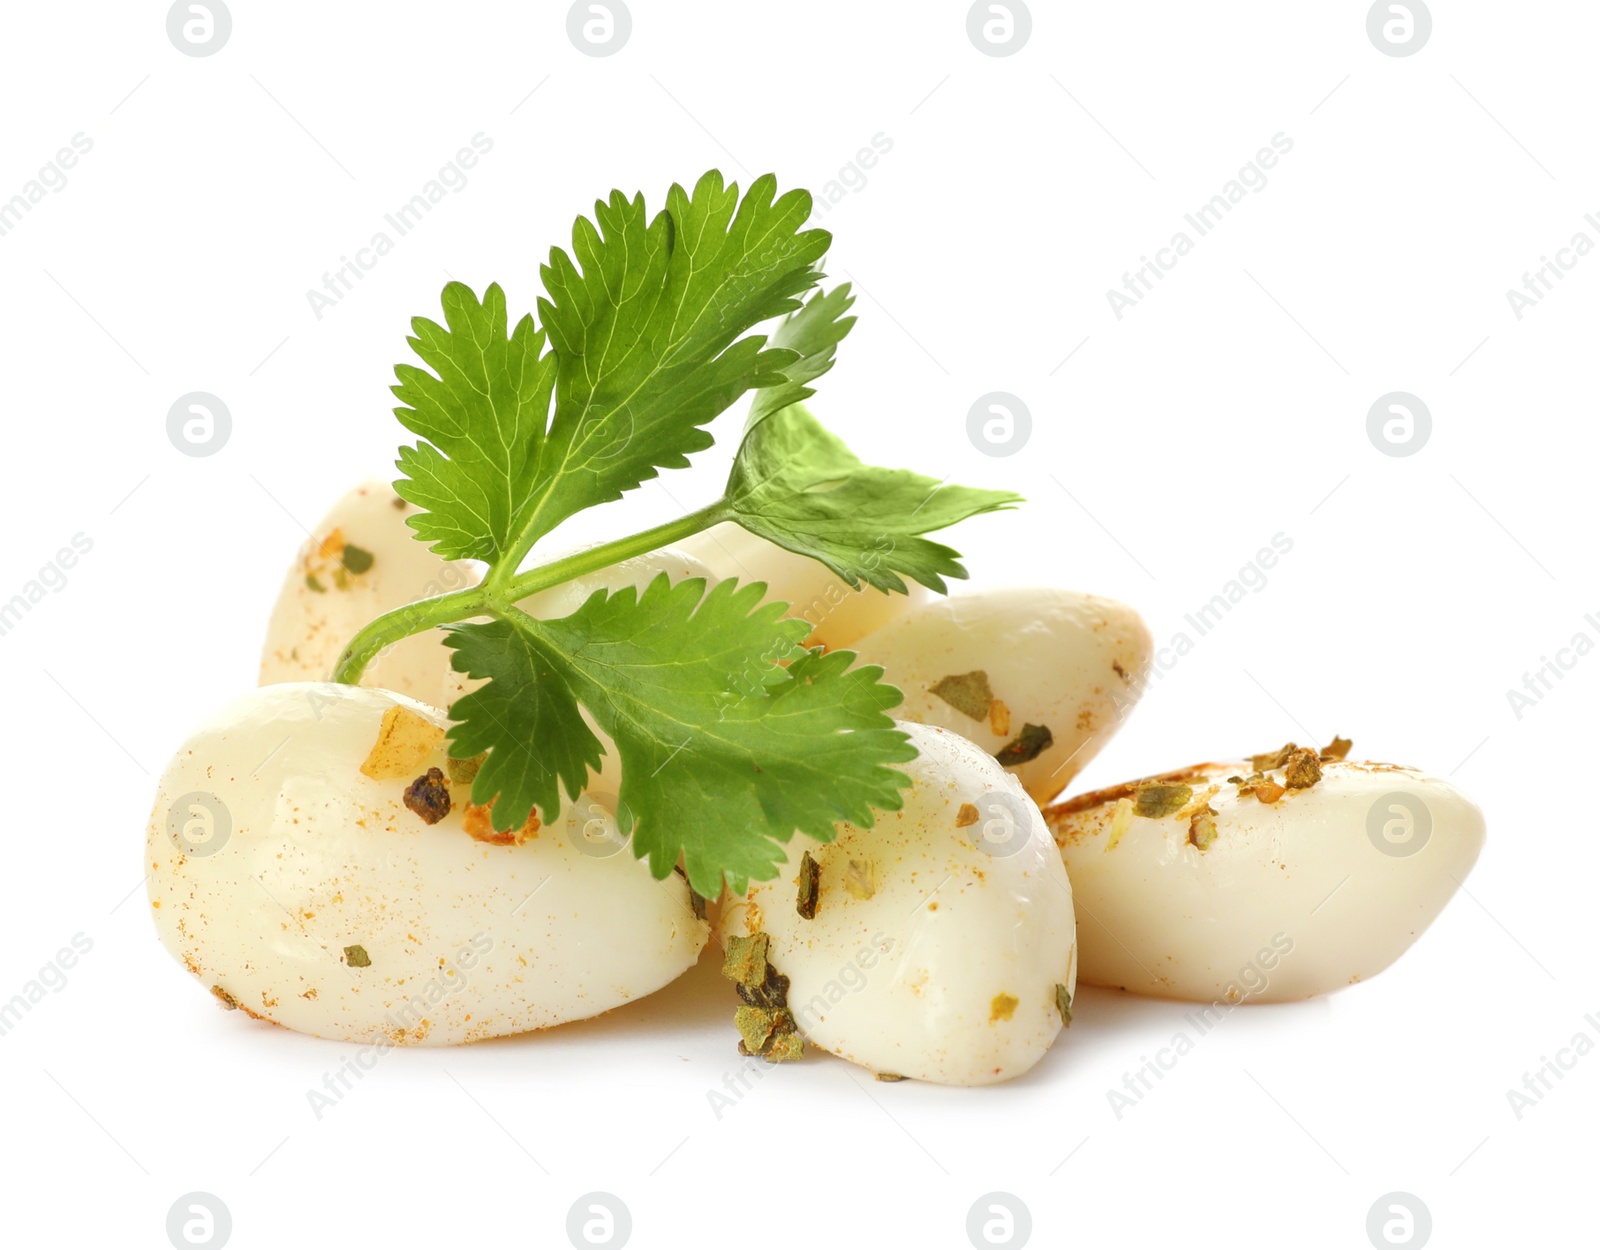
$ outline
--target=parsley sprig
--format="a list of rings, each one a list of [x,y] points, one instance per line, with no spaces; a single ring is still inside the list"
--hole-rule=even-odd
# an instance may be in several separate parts
[[[511,324],[502,288],[445,287],[442,324],[419,317],[410,344],[423,366],[397,365],[398,419],[420,441],[400,448],[396,492],[419,508],[408,524],[442,558],[481,560],[489,567],[480,585],[396,609],[361,630],[341,655],[334,680],[356,683],[370,658],[403,636],[443,625],[456,669],[484,683],[451,706],[451,754],[486,757],[471,786],[473,803],[494,802],[495,824],[514,829],[536,810],[547,820],[585,788],[605,749],[583,712],[614,742],[622,763],[618,823],[658,878],[682,861],[694,890],[706,897],[773,876],[796,829],[827,842],[838,820],[869,826],[875,810],[898,810],[914,750],[888,714],[902,699],[877,666],[855,665],[853,653],[804,649],[808,626],[764,599],[764,585],[658,578],[640,591],[598,592],[567,618],[539,621],[516,605],[531,594],[730,520],[788,550],[818,560],[851,585],[906,592],[906,576],[938,591],[966,573],[953,550],[923,536],[973,515],[1012,506],[1018,497],[863,464],[803,406],[854,322],[848,285],[814,294],[830,234],[805,227],[812,200],[798,189],[779,196],[772,176],[759,177],[743,195],[711,170],[688,192],[675,185],[654,218],[641,197],[614,193],[574,226],[571,252],[552,249],[537,314]],[[707,424],[752,391],[752,406],[724,497],[678,520],[525,571],[521,566],[543,536],[577,512],[613,500],[713,444]],[[771,336],[751,331],[784,316]]]

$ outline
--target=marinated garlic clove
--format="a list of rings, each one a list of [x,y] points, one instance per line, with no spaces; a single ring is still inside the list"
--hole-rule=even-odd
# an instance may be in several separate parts
[[[1156,996],[1205,1002],[1288,1001],[1325,993],[1376,975],[1402,955],[1442,910],[1477,859],[1486,834],[1482,812],[1450,784],[1410,768],[1332,758],[1314,750],[1286,749],[1247,763],[1209,764],[1077,797],[1045,811],[1083,913],[1081,970],[1084,981]]]
[[[871,830],[840,823],[835,841],[825,845],[798,835],[776,880],[758,883],[724,905],[718,927],[723,942],[762,933],[774,972],[788,979],[785,1008],[806,1041],[878,1073],[957,1085],[991,1084],[1022,1074],[1039,1061],[1062,1027],[1077,980],[1072,891],[1037,807],[987,753],[951,732],[915,724],[901,724],[922,755],[909,769],[915,779],[900,812],[879,812]]]
[[[355,487],[336,502],[302,548],[286,576],[270,619],[260,665],[259,684],[327,680],[344,646],[365,625],[382,614],[418,600],[466,588],[480,580],[477,568],[467,561],[444,562],[416,538],[404,519],[417,509],[399,498],[388,483],[372,479]],[[436,628],[404,639],[374,658],[363,675],[363,685],[392,690],[435,706],[445,705],[450,654]]]
[[[804,620],[813,628],[806,645],[825,645],[829,650],[849,647],[863,636],[933,598],[932,592],[906,578],[908,593],[886,592],[864,585],[858,590],[817,561],[793,553],[728,521],[680,542],[678,549],[704,562],[719,579],[736,579],[742,583],[761,581],[768,586],[767,598],[789,603],[788,617]]]
[[[550,825],[497,832],[490,809],[472,808],[444,753],[445,716],[388,690],[294,682],[263,687],[230,705],[182,746],[163,775],[147,834],[150,904],[162,943],[220,1000],[301,1032],[348,1041],[443,1045],[520,1032],[596,1015],[665,986],[695,963],[708,935],[681,876],[657,881],[623,842],[610,809],[586,794]]]
[[[1150,634],[1136,611],[1116,601],[1065,590],[1035,587],[977,591],[920,605],[853,645],[862,662],[883,666],[887,680],[902,689],[906,700],[895,713],[903,719],[953,729],[997,757],[1038,803],[1055,796],[1105,745],[1142,692],[1152,650]]]

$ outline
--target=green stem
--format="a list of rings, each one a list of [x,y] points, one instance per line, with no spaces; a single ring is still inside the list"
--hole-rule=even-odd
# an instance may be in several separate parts
[[[393,610],[374,619],[355,634],[340,655],[331,677],[331,681],[352,685],[359,684],[364,668],[383,650],[406,637],[424,630],[484,614],[490,607],[487,596],[479,586],[417,601]]]
[[[509,605],[538,592],[610,566],[624,560],[652,552],[698,533],[730,517],[724,500],[719,499],[716,503],[635,535],[591,548],[516,575],[496,598]]]
[[[348,643],[335,665],[332,681],[358,685],[365,667],[383,650],[410,635],[482,615],[498,615],[530,595],[679,541],[729,518],[725,499],[630,537],[602,544],[519,574],[495,586],[487,577],[484,584],[412,603],[383,614],[367,624]]]

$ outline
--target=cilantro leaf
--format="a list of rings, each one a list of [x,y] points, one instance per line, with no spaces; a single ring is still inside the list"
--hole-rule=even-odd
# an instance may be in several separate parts
[[[504,624],[458,626],[451,644],[468,653],[469,670],[520,683],[517,690],[485,699],[496,681],[455,704],[451,714],[466,719],[461,748],[487,748],[490,753],[473,788],[474,802],[498,792],[495,815],[514,822],[553,797],[557,772],[574,792],[567,769],[576,757],[539,761],[558,723],[574,724],[581,703],[616,744],[623,768],[618,823],[659,879],[670,873],[682,854],[691,884],[702,896],[716,897],[725,880],[737,891],[774,875],[795,829],[829,842],[839,820],[870,826],[874,808],[898,811],[907,777],[889,766],[914,760],[917,752],[885,712],[902,699],[876,666],[850,667],[854,654],[807,652],[799,646],[806,623],[781,619],[782,604],[761,602],[765,586],[687,579],[674,586],[664,574],[643,591],[597,592],[569,617],[541,622],[513,609]],[[552,706],[542,725],[519,706],[541,684],[540,703]],[[498,658],[514,653],[537,658],[508,665]],[[515,629],[523,648],[509,646],[506,627]],[[490,713],[519,718],[501,724]]]
[[[404,406],[394,410],[404,427],[428,441],[400,449],[398,465],[404,477],[394,484],[398,495],[425,510],[407,519],[417,535],[445,559],[470,558],[493,562],[511,548],[535,505],[534,486],[556,373],[554,358],[542,353],[546,338],[525,315],[508,335],[505,295],[498,285],[489,286],[481,303],[469,288],[453,281],[442,292],[445,327],[425,318],[414,319],[410,345],[432,372],[405,363],[396,367],[399,384],[392,389]]]
[[[746,431],[770,415],[811,396],[815,391],[806,385],[832,368],[837,345],[855,325],[856,317],[843,315],[855,301],[846,282],[829,292],[816,294],[801,310],[789,316],[770,338],[773,347],[792,349],[799,357],[784,370],[786,380],[781,384],[756,391],[746,423]]]
[[[543,640],[520,631],[505,620],[457,625],[446,633],[453,669],[488,683],[456,700],[451,707],[450,754],[462,759],[488,752],[472,784],[472,801],[483,805],[495,799],[494,824],[499,829],[519,829],[537,805],[548,822],[559,811],[561,785],[574,800],[587,784],[589,772],[600,768],[603,747],[583,719],[563,671],[547,655]]]
[[[915,472],[866,466],[800,404],[793,404],[751,426],[736,457],[726,493],[731,517],[747,530],[790,551],[818,560],[856,589],[865,582],[881,590],[907,592],[901,573],[941,593],[948,591],[944,577],[967,577],[954,549],[921,537],[975,515],[1008,508],[1021,500],[1013,493],[944,484]]]
[[[766,347],[763,335],[739,337],[755,325],[800,307],[796,298],[821,278],[814,267],[832,239],[825,230],[802,230],[812,208],[809,193],[794,190],[778,198],[771,174],[757,179],[743,197],[712,170],[688,193],[676,184],[669,191],[666,210],[647,222],[643,196],[628,199],[619,192],[595,206],[596,224],[580,217],[573,230],[573,257],[557,247],[540,273],[549,297],[539,300],[539,316],[558,361],[556,409],[540,459],[544,483],[527,537],[530,542],[583,508],[617,498],[667,468],[686,467],[688,454],[710,447],[714,439],[702,428],[750,388],[780,384],[795,353]]]

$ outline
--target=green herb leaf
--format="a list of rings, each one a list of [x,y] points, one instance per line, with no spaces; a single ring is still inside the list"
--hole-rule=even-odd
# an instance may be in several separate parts
[[[713,170],[651,217],[642,197],[614,193],[574,226],[570,251],[552,249],[537,314],[510,324],[502,288],[445,287],[442,324],[418,318],[410,342],[420,364],[396,366],[399,419],[420,441],[400,449],[398,494],[417,509],[407,522],[442,558],[486,561],[491,567],[479,585],[389,613],[358,632],[339,660],[339,680],[354,681],[381,647],[425,626],[447,626],[454,667],[483,684],[451,706],[451,773],[479,805],[494,801],[496,828],[520,828],[537,807],[548,821],[590,783],[610,735],[623,765],[618,822],[659,878],[683,859],[692,888],[703,898],[773,876],[796,829],[828,842],[839,820],[870,826],[876,810],[898,810],[914,748],[885,712],[901,700],[877,667],[851,668],[852,653],[803,650],[806,622],[781,620],[782,604],[760,604],[764,586],[657,579],[643,592],[597,593],[565,619],[539,622],[515,606],[528,592],[603,566],[586,558],[515,576],[537,541],[575,513],[619,497],[713,443],[705,427],[746,391],[756,391],[725,499],[684,518],[693,527],[727,518],[791,551],[820,561],[849,583],[905,592],[906,576],[943,592],[946,578],[966,576],[955,551],[923,537],[969,516],[1014,505],[1017,495],[944,485],[914,473],[865,466],[803,408],[854,322],[848,285],[801,300],[818,282],[829,233],[805,227],[812,200],[763,176],[743,195]],[[334,575],[340,586],[372,568],[371,552],[348,546]],[[667,526],[586,554],[624,556],[654,549]],[[790,313],[768,341],[756,327]]]
[[[546,338],[525,315],[508,334],[505,294],[497,284],[489,286],[481,303],[467,286],[451,282],[442,295],[446,326],[421,318],[414,319],[410,346],[433,372],[410,365],[397,365],[394,392],[404,406],[395,410],[403,426],[428,441],[400,448],[396,493],[423,510],[406,519],[419,538],[445,559],[470,558],[493,563],[511,551],[539,502],[534,490],[556,371],[554,357],[542,353]]]
[[[810,397],[815,391],[806,385],[832,369],[837,345],[855,325],[856,317],[843,315],[854,302],[847,282],[828,292],[814,295],[801,310],[786,318],[770,339],[771,346],[795,351],[798,357],[784,369],[785,382],[756,391],[746,423],[747,431],[772,414]]]
[[[451,705],[450,756],[465,760],[484,754],[472,780],[472,799],[480,805],[495,799],[494,825],[502,829],[520,829],[537,805],[548,824],[559,810],[561,787],[574,799],[586,787],[590,771],[599,769],[604,748],[582,718],[564,671],[547,656],[543,640],[531,636],[504,619],[485,623],[458,625],[446,634],[455,670],[488,682]]]
[[[724,186],[720,172],[710,171],[688,193],[674,184],[665,211],[648,221],[642,195],[628,199],[619,192],[595,206],[596,224],[580,218],[573,231],[573,257],[557,247],[541,273],[549,298],[539,300],[539,316],[556,355],[559,373],[555,414],[540,462],[544,484],[527,538],[536,538],[581,509],[619,497],[664,469],[686,467],[688,455],[713,445],[705,425],[751,388],[781,384],[796,355],[789,349],[766,349],[764,336],[739,337],[754,326],[799,307],[795,296],[814,286],[821,276],[814,268],[832,238],[825,230],[802,230],[812,208],[809,193],[794,190],[775,199],[776,181],[770,174],[757,179],[740,201],[737,185]]]
[[[543,622],[513,611],[506,621],[458,626],[451,633],[458,669],[494,680],[454,706],[453,754],[489,753],[472,789],[475,803],[495,798],[496,823],[524,821],[536,802],[546,814],[555,809],[557,775],[575,795],[579,757],[561,744],[592,738],[577,712],[580,703],[616,743],[622,767],[619,825],[659,879],[671,872],[681,853],[693,890],[706,897],[775,875],[794,830],[830,842],[837,821],[871,825],[874,808],[898,811],[907,777],[890,766],[915,759],[917,752],[885,712],[902,698],[875,666],[850,667],[854,654],[804,651],[805,622],[780,619],[783,604],[761,602],[764,586],[687,579],[674,586],[664,574],[643,591],[598,592],[567,618]]]
[[[908,470],[893,470],[865,465],[799,403],[767,416],[747,431],[727,485],[731,515],[742,527],[790,551],[820,561],[856,589],[864,582],[882,590],[907,592],[901,573],[941,593],[948,591],[944,577],[967,577],[954,549],[921,537],[978,514],[1008,508],[1020,501],[1020,495],[945,484]]]

